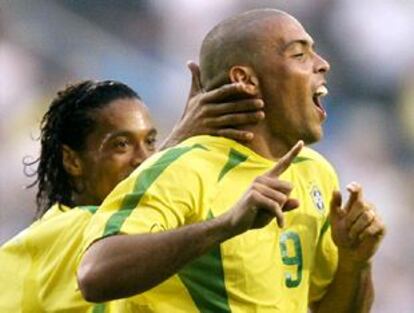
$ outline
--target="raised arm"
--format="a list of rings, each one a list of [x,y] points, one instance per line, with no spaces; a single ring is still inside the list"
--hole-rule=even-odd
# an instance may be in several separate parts
[[[238,128],[244,125],[255,124],[264,118],[263,108],[264,104],[262,100],[255,98],[256,94],[250,90],[245,85],[238,83],[228,84],[207,92],[203,91],[200,80],[200,74],[198,65],[193,62],[189,62],[188,66],[191,72],[192,80],[190,91],[185,110],[181,119],[170,134],[159,148],[161,150],[175,145],[189,137],[197,135],[214,135],[245,142],[253,139],[253,133]]]
[[[278,179],[279,175],[286,170],[302,148],[304,142],[298,142],[276,165],[274,169],[256,179],[238,202],[226,213],[216,218],[207,221],[189,225],[173,230],[163,232],[132,235],[118,235],[102,239],[92,244],[85,254],[78,270],[78,281],[82,294],[88,301],[99,302],[126,297],[143,292],[157,285],[176,273],[189,262],[204,254],[224,241],[240,234],[250,229],[263,227],[276,217],[279,226],[283,226],[283,212],[296,208],[299,204],[296,199],[288,199],[292,188],[288,182]]]
[[[371,274],[372,259],[385,233],[385,228],[383,223],[374,209],[373,205],[366,202],[363,198],[361,186],[355,183],[351,183],[347,188],[350,193],[350,197],[347,203],[343,209],[341,207],[341,196],[339,192],[334,192],[331,204],[330,220],[332,229],[332,237],[338,248],[338,266],[334,279],[328,288],[327,292],[320,302],[316,304],[311,304],[312,312],[317,313],[333,312],[340,313],[364,313],[369,312],[373,302],[374,296],[374,291]]]

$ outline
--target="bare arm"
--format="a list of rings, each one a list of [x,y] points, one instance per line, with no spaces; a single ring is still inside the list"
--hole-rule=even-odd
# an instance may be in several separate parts
[[[371,260],[377,249],[385,233],[385,229],[384,225],[374,210],[373,205],[367,203],[363,200],[362,193],[362,189],[358,184],[354,183],[347,186],[351,194],[350,198],[344,209],[341,209],[341,197],[339,192],[334,192],[331,204],[331,210],[330,217],[332,228],[332,236],[335,243],[338,247],[338,267],[334,279],[322,300],[317,304],[311,305],[313,312],[318,313],[332,312],[343,313],[365,313],[370,311],[374,298],[374,291],[371,273]]]
[[[289,166],[304,144],[300,142],[287,153],[270,172],[257,178],[239,201],[226,213],[214,219],[160,233],[155,233],[132,235],[120,235],[102,239],[94,244],[86,251],[78,270],[78,281],[82,294],[88,301],[97,302],[106,301],[129,296],[143,292],[155,286],[174,274],[189,262],[204,254],[225,240],[242,233],[250,229],[263,227],[276,217],[279,226],[283,226],[283,212],[294,209],[299,205],[296,199],[288,199],[292,188],[287,182],[279,180],[278,176]]]
[[[241,126],[254,124],[260,121],[264,118],[263,105],[263,101],[254,97],[257,95],[250,91],[242,84],[236,83],[224,85],[208,92],[204,92],[201,85],[198,65],[189,61],[188,66],[192,75],[192,82],[188,99],[187,104],[181,119],[176,125],[171,133],[161,145],[158,150],[161,150],[173,146],[192,136],[199,135],[213,135],[226,137],[230,139],[247,142],[253,139],[253,133],[245,130],[239,129]],[[227,99],[235,99],[230,101]]]
[[[82,292],[88,301],[99,302],[133,295],[148,290],[168,278],[190,261],[202,255],[231,236],[228,228],[226,216],[222,216],[205,222],[191,225],[175,230],[152,234],[128,235],[119,235],[100,240],[92,245],[86,253],[78,272],[79,284]]]

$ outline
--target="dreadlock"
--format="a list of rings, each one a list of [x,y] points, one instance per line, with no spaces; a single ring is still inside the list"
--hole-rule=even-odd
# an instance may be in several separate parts
[[[125,84],[114,81],[103,81],[99,82],[87,80],[69,86],[58,92],[56,97],[52,101],[48,110],[41,121],[40,131],[41,153],[39,159],[34,162],[28,163],[24,162],[25,167],[33,165],[33,163],[38,162],[37,170],[30,176],[36,176],[36,180],[28,187],[38,186],[36,197],[37,210],[36,217],[40,217],[56,202],[70,207],[74,206],[72,195],[74,191],[68,173],[64,170],[63,161],[62,145],[67,145],[73,150],[81,152],[85,147],[87,137],[94,129],[95,125],[94,112],[104,107],[114,100],[125,98],[140,98],[137,93]]]

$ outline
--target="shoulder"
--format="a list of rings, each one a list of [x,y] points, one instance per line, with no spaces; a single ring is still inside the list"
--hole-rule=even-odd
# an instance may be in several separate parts
[[[31,227],[34,228],[44,227],[44,225],[49,225],[56,224],[60,225],[65,224],[70,224],[74,221],[90,218],[96,211],[98,207],[96,206],[85,206],[69,207],[62,204],[57,203],[52,206],[41,218],[34,223]]]
[[[82,206],[70,208],[62,206],[63,210],[57,205],[49,210],[44,216],[33,224],[28,230],[26,237],[28,243],[35,246],[46,244],[49,240],[58,241],[62,238],[67,238],[64,240],[71,240],[73,236],[78,233],[81,233],[83,228],[86,226],[92,217],[97,207],[89,206]]]
[[[312,162],[308,162],[309,165],[318,167],[320,169],[327,172],[332,175],[336,176],[336,172],[332,164],[321,154],[315,150],[308,147],[304,147],[298,157],[299,161],[306,160]]]
[[[150,157],[142,164],[129,176],[128,180],[133,183],[149,179],[153,181],[165,176],[186,177],[193,175],[198,176],[203,176],[210,170],[217,166],[220,162],[221,154],[216,151],[215,147],[212,147],[207,144],[190,141],[186,141],[178,145],[159,152]]]
[[[323,185],[330,190],[332,187],[339,190],[339,183],[338,176],[334,167],[325,157],[318,152],[310,148],[305,147],[294,161],[298,166],[298,169],[308,178],[313,180],[318,181]]]

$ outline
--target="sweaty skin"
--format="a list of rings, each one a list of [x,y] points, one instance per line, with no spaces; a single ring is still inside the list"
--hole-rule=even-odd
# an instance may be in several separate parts
[[[96,125],[94,131],[87,137],[86,142],[87,149],[80,153],[76,153],[79,169],[72,179],[79,192],[75,193],[74,198],[77,205],[83,205],[100,204],[118,182],[124,179],[137,167],[156,150],[155,144],[157,132],[153,125],[147,109],[142,102],[137,99],[117,99],[95,113]]]
[[[264,110],[266,118],[258,124],[242,128],[252,131],[255,135],[256,140],[245,144],[250,148],[268,159],[277,159],[291,148],[299,138],[307,144],[313,143],[321,139],[323,133],[322,124],[326,117],[314,101],[318,87],[326,84],[326,75],[330,68],[329,63],[314,50],[314,43],[311,37],[297,20],[287,14],[271,10],[258,10],[234,18],[227,22],[220,24],[208,34],[201,48],[200,65],[203,75],[201,76],[203,85],[210,85],[222,71],[227,71],[228,81],[243,83],[263,100],[265,104]],[[217,58],[218,54],[225,56],[224,51],[243,51],[229,57]],[[241,32],[241,25],[249,25],[250,27],[243,27]],[[235,49],[241,45],[246,49]],[[228,46],[222,43],[228,41]]]

